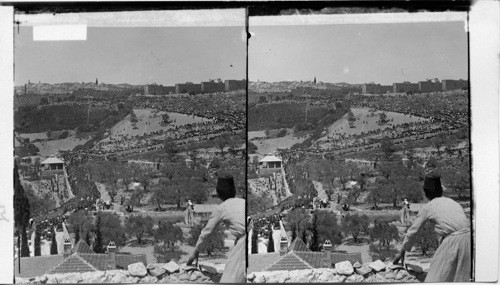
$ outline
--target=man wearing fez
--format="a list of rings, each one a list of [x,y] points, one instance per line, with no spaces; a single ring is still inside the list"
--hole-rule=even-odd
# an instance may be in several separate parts
[[[442,187],[439,175],[432,174],[425,177],[424,186],[424,191],[429,202],[422,207],[412,225],[408,230],[404,239],[402,249],[392,263],[397,264],[400,260],[404,263],[405,252],[411,250],[415,235],[423,226],[427,221],[433,223],[435,227],[434,230],[440,238],[440,244],[433,257],[425,282],[466,282],[471,281],[471,240],[470,223],[464,212],[462,207],[456,202],[450,198],[442,197]]]
[[[221,222],[225,225],[232,235],[236,237],[235,244],[229,253],[224,271],[220,281],[222,283],[245,283],[245,270],[246,266],[245,261],[245,230],[245,200],[240,198],[235,198],[236,192],[233,176],[224,172],[219,172],[216,189],[218,196],[223,202],[213,211],[209,220],[205,228],[201,232],[194,251],[187,261],[187,265],[191,265],[196,259],[196,264],[198,259],[200,246],[206,241],[217,226]]]

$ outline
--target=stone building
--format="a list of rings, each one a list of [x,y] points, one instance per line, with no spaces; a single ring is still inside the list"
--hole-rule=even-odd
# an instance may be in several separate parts
[[[393,83],[393,93],[402,93],[415,92],[419,91],[419,85],[416,83],[412,83],[410,82],[406,81],[402,83]]]
[[[426,93],[433,92],[442,91],[442,83],[438,81],[432,82],[434,81],[427,80],[429,81],[422,81],[418,82],[418,88],[420,92]]]
[[[210,81],[208,82],[201,82],[201,88],[203,93],[207,93],[224,92],[226,88],[226,87],[225,83],[222,82],[218,82]]]
[[[460,79],[461,80],[442,80],[442,90],[444,91],[457,90],[464,89],[464,90],[468,88],[468,80],[464,80]]]
[[[244,90],[246,89],[246,80],[244,79],[242,80],[225,80],[225,91]]]
[[[391,93],[393,90],[393,86],[389,85],[385,85],[370,83],[366,83],[362,85],[362,94],[382,94]]]
[[[192,93],[197,94],[202,92],[202,89],[201,84],[195,84],[191,82],[186,82],[188,83],[177,83],[175,86],[175,93],[177,94],[188,93]]]

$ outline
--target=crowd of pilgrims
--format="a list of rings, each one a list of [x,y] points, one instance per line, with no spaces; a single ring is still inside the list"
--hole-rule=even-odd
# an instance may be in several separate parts
[[[329,208],[329,203],[316,198],[318,197],[313,194],[307,194],[305,195],[294,195],[287,198],[277,205],[272,207],[265,213],[257,214],[252,217],[252,223],[254,231],[265,236],[269,233],[269,228],[275,229],[279,229],[279,222],[285,218],[286,214],[296,209],[302,209],[310,211],[314,209]],[[343,203],[340,208],[345,212],[350,211],[350,205],[339,200],[336,203]]]
[[[185,144],[191,141],[211,140],[219,136],[222,130],[232,135],[240,133],[245,129],[246,115],[244,108],[241,108],[245,102],[244,97],[240,94],[231,94],[230,96],[224,95],[213,95],[162,97],[158,96],[154,97],[145,97],[137,96],[129,98],[126,103],[131,105],[137,109],[153,109],[157,112],[163,111],[181,113],[187,115],[200,117],[208,119],[209,121],[172,126],[168,129],[151,132],[140,135],[121,135],[118,139],[114,138],[100,143],[94,148],[94,152],[100,154],[128,151],[139,148],[147,148],[150,150],[163,148],[162,143],[167,137],[175,140],[179,144]],[[107,99],[109,104],[118,104],[122,102],[115,99]],[[94,98],[90,101],[94,104],[106,99],[100,98]],[[88,101],[81,99],[80,104],[90,104]]]
[[[296,144],[293,148],[281,151],[293,159],[299,160],[311,155],[321,158],[331,155],[347,154],[379,148],[384,137],[392,139],[395,145],[412,141],[431,138],[441,133],[449,135],[468,127],[468,92],[460,90],[454,91],[391,96],[375,96],[353,95],[349,97],[347,102],[353,107],[369,108],[380,111],[401,113],[407,116],[417,116],[427,119],[426,121],[414,122],[394,125],[389,121],[386,128],[369,131],[365,131],[360,134],[346,134],[341,131],[314,145],[306,144]],[[310,98],[303,96],[287,96],[274,97],[275,101],[311,102],[309,103],[335,106],[339,98],[332,97],[328,98],[318,97]]]
[[[467,127],[469,123],[468,92],[466,91],[457,90],[453,91],[434,93],[413,94],[409,95],[389,96],[352,96],[350,100],[352,105],[363,107],[372,108],[383,111],[396,112],[426,118],[439,122],[445,122],[448,128],[458,128]]]

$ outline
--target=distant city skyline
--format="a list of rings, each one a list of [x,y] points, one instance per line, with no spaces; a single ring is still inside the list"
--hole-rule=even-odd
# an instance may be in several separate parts
[[[287,26],[250,26],[250,32],[253,34],[249,41],[249,81],[265,81],[269,82],[288,81],[311,81],[316,77],[318,81],[333,83],[344,82],[352,84],[374,83],[385,85],[405,81],[416,82],[437,78],[441,80],[450,79],[468,79],[468,52],[467,35],[465,31],[465,22],[402,23],[392,24],[351,24]]]
[[[33,41],[33,27],[21,27],[19,33],[15,32],[14,67],[16,87],[30,82],[37,83],[92,82],[98,78],[100,83],[142,85],[146,84],[173,85],[177,83],[208,81],[210,79],[235,79],[240,80],[246,78],[246,43],[243,36],[244,27],[129,27],[123,28],[89,27],[87,33],[87,41]]]

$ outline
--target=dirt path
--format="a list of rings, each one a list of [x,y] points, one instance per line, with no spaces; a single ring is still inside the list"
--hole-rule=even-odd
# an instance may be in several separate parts
[[[101,200],[106,201],[111,201],[111,198],[106,188],[105,184],[99,183],[100,182],[95,182],[95,184],[97,187],[98,191],[99,191],[101,196]]]

